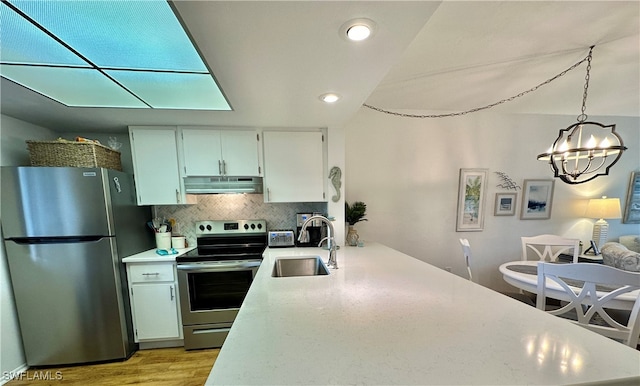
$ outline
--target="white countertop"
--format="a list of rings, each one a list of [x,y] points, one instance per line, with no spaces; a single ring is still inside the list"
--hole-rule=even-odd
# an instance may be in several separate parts
[[[153,249],[129,256],[122,259],[123,263],[132,263],[167,262],[171,262],[175,261],[177,257],[196,248],[194,247],[187,247],[189,248],[177,249],[177,254],[164,255],[160,255],[156,253],[157,249]]]
[[[326,263],[328,251],[316,248],[269,249],[207,381],[206,385],[241,384],[442,384],[468,385],[561,384],[600,381],[640,376],[640,352],[423,262],[381,245],[368,243],[364,248],[344,247],[337,252],[339,268],[327,276],[275,278],[269,276],[276,256],[320,254]]]

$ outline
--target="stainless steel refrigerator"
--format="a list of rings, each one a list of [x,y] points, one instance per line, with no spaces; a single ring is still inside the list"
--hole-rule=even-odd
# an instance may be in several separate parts
[[[123,257],[153,248],[152,235],[145,223],[151,218],[150,207],[136,207],[133,179],[125,173],[98,168],[45,167],[1,167],[1,222],[9,269],[26,358],[29,366],[59,365],[114,360],[128,358],[136,349],[134,341]]]

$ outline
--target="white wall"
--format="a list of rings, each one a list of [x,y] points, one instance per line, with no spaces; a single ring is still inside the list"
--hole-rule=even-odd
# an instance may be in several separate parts
[[[546,151],[562,129],[575,122],[575,117],[528,115],[503,115],[487,112],[452,118],[416,119],[397,117],[362,108],[346,127],[345,164],[347,202],[364,201],[367,205],[367,221],[356,224],[361,240],[378,241],[441,268],[452,267],[452,272],[461,276],[465,274],[458,238],[469,238],[474,254],[473,272],[481,284],[497,289],[508,289],[498,271],[500,263],[520,258],[520,236],[549,233],[578,238],[586,242],[591,238],[593,219],[582,218],[587,199],[604,195],[621,198],[623,209],[631,171],[640,170],[640,118],[589,118],[604,123],[617,123],[616,129],[629,149],[612,169],[612,174],[581,185],[568,185],[556,179],[550,220],[519,220],[522,191],[518,191],[516,216],[493,216],[495,193],[508,191],[496,186],[500,181],[495,171],[505,172],[522,187],[523,179],[552,179],[548,164],[536,160],[537,154]],[[483,232],[456,232],[456,219],[459,168],[488,168],[489,172]],[[621,224],[621,220],[610,220],[610,239],[626,234],[640,234],[640,224]]]
[[[329,216],[335,217],[334,226],[335,233],[334,237],[338,245],[343,246],[345,238],[345,227],[341,224],[345,224],[344,213],[345,191],[346,172],[345,167],[345,133],[344,128],[336,128],[330,127],[328,130],[328,172],[335,166],[339,167],[342,173],[340,192],[338,201],[334,202],[332,198],[336,195],[336,191],[330,179],[328,182],[327,197],[327,210]]]
[[[5,374],[9,372],[22,370],[26,365],[17,318],[6,258],[4,243],[0,243],[0,380],[0,384],[6,381]],[[25,140],[31,139],[40,140],[53,140],[58,136],[50,130],[21,121],[4,115],[0,115],[0,166],[29,165],[29,158]]]

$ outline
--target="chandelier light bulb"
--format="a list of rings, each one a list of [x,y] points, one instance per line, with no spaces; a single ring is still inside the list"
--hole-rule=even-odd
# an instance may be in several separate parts
[[[569,149],[569,145],[567,140],[565,138],[565,140],[560,146],[558,149],[559,152],[565,152]]]
[[[599,147],[605,149],[603,148],[608,148],[610,146],[610,142],[608,138],[606,136],[600,144]]]
[[[592,135],[591,134],[590,138],[586,144],[586,148],[592,149],[596,147],[597,142],[594,136]]]

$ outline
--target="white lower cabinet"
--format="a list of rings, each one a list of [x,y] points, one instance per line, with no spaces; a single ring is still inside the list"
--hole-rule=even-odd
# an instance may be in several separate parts
[[[176,268],[175,262],[154,262],[152,263],[128,263],[127,267],[133,322],[136,342],[183,339],[180,317]]]

